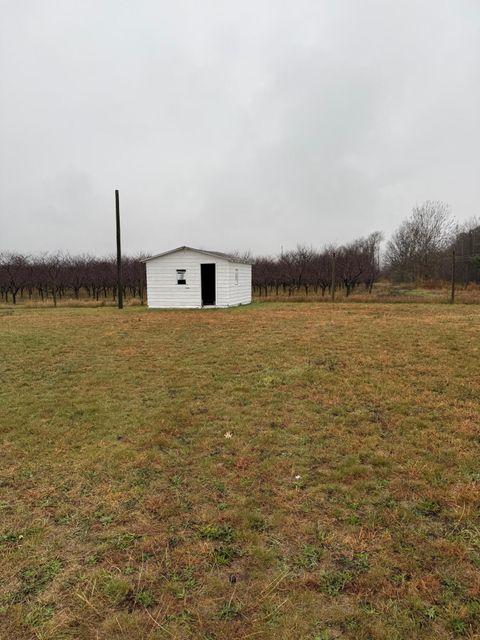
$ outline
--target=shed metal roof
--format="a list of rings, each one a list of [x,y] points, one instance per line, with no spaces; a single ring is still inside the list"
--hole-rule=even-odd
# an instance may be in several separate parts
[[[142,260],[142,262],[147,262],[154,259],[168,255],[184,250],[188,250],[203,254],[209,256],[221,258],[230,262],[246,264],[252,264],[248,261],[246,261],[229,254],[225,253],[216,251],[210,251],[186,246],[182,246],[174,249],[151,256]]]

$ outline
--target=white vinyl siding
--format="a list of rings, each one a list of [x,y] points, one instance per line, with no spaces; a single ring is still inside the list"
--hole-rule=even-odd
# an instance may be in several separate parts
[[[247,304],[251,302],[251,266],[238,263],[233,263],[220,257],[212,256],[190,249],[181,249],[146,261],[147,287],[147,299],[149,308],[201,308],[202,304],[201,291],[201,264],[216,264],[216,307],[226,307],[241,304]],[[185,270],[186,285],[178,285],[177,270]],[[235,285],[235,267],[239,272],[239,283]]]
[[[252,278],[252,268],[250,264],[234,263],[229,263],[230,273],[229,299],[231,305],[247,304],[251,303],[252,295],[252,288],[251,284]],[[238,283],[236,279],[236,270],[238,273]]]

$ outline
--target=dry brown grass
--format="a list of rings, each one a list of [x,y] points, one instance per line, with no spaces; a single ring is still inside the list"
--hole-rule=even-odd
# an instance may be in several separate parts
[[[478,420],[480,382],[478,372],[480,318],[476,306],[357,304],[259,304],[231,310],[148,312],[143,309],[0,309],[1,357],[0,424],[2,443],[0,475],[0,638],[20,640],[189,638],[200,639],[379,639],[479,637],[480,603],[480,556]]]
[[[451,295],[451,286],[448,282],[432,281],[415,284],[396,284],[386,281],[376,283],[371,294],[362,286],[357,287],[348,298],[345,289],[337,289],[335,296],[336,302],[349,303],[359,302],[364,303],[432,303],[437,304],[450,303]],[[274,288],[269,290],[266,296],[263,289],[261,296],[256,289],[254,297],[257,302],[316,302],[331,303],[331,297],[327,290],[322,297],[321,291],[316,292],[312,289],[306,294],[304,288],[294,291],[291,295],[280,288],[278,296]],[[462,304],[480,304],[480,286],[472,283],[467,286],[457,284],[455,298],[456,302]]]

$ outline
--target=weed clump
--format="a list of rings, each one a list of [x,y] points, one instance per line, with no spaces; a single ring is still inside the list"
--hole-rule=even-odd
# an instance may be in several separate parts
[[[236,547],[229,545],[222,545],[222,546],[214,548],[212,554],[212,558],[214,565],[221,566],[226,566],[230,565],[235,558],[239,557],[240,553]]]
[[[62,560],[54,559],[41,565],[28,567],[22,570],[20,575],[21,579],[21,585],[19,589],[16,593],[13,599],[16,603],[27,599],[35,597],[45,589],[61,571],[63,567]]]
[[[232,602],[226,602],[221,605],[218,611],[218,615],[219,619],[226,620],[231,620],[238,617],[241,612],[241,606]]]
[[[134,597],[134,602],[146,608],[153,606],[155,603],[155,599],[152,593],[146,590],[144,590],[136,593]]]
[[[317,565],[319,561],[321,556],[321,552],[316,546],[312,545],[304,545],[301,549],[298,557],[296,563],[299,567],[309,571],[313,570]]]
[[[367,571],[370,567],[367,553],[355,553],[352,558],[342,557],[338,560],[341,570],[328,572],[323,575],[322,584],[322,590],[328,595],[334,597],[346,589],[348,585],[354,581],[357,576]]]
[[[204,539],[215,541],[219,541],[229,543],[234,540],[234,532],[233,528],[229,525],[220,525],[210,524],[212,525],[207,525],[200,528],[200,536]]]
[[[441,506],[436,502],[429,500],[425,499],[417,503],[415,507],[415,511],[420,515],[429,517],[435,516],[439,514],[441,510]]]
[[[98,577],[98,587],[101,594],[113,605],[119,605],[127,596],[130,590],[130,586],[127,580],[120,577],[114,576],[105,571],[100,573]]]

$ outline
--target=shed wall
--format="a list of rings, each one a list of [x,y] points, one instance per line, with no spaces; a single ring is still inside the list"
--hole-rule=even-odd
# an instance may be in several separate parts
[[[216,306],[223,307],[251,302],[251,265],[231,263],[227,260],[203,254],[187,249],[155,258],[146,262],[147,286],[147,299],[149,308],[198,308],[202,307],[201,292],[201,264],[216,264]],[[177,269],[186,269],[186,285],[177,285]],[[237,285],[235,279],[235,269],[238,269],[239,278]]]
[[[250,304],[252,300],[252,266],[248,264],[234,263],[229,263],[229,305]],[[238,270],[238,284],[235,276],[236,270]]]

